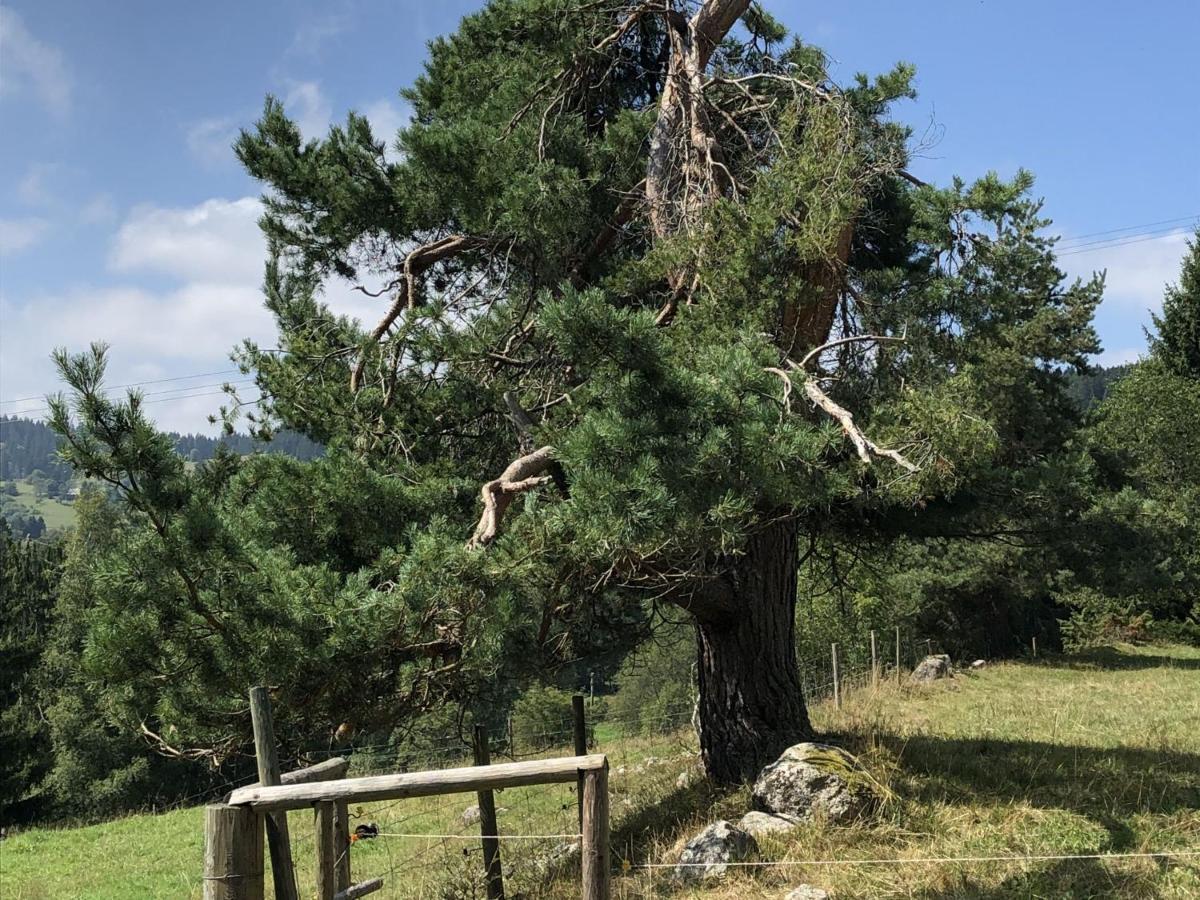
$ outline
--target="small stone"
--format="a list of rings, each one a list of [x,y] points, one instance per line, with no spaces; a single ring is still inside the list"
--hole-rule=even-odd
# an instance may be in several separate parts
[[[478,805],[471,805],[464,810],[460,817],[461,823],[466,826],[478,823],[481,815],[480,810]]]
[[[756,838],[760,837],[765,834],[784,833],[794,830],[801,822],[798,818],[791,816],[779,815],[758,811],[752,811],[745,814],[737,823],[737,827]]]
[[[788,892],[782,900],[829,900],[830,896],[824,889],[808,884],[802,884]]]
[[[975,659],[971,664],[970,668],[973,670],[978,670],[983,668],[987,666],[987,661],[982,659]]]
[[[682,771],[677,777],[675,781],[675,787],[679,790],[685,790],[691,786],[692,782],[692,773],[689,771]]]
[[[742,861],[757,851],[757,844],[753,836],[727,821],[717,820],[687,842],[681,853],[679,861],[674,870],[674,878],[684,882],[694,882],[722,876],[727,870],[729,864]]]

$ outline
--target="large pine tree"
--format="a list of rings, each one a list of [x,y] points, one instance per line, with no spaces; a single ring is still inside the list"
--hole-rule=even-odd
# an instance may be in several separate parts
[[[281,331],[277,349],[245,345],[238,358],[263,391],[259,424],[292,428],[328,446],[328,458],[309,464],[221,461],[193,474],[163,460],[136,407],[99,399],[102,357],[59,358],[83,416],[55,407],[73,461],[104,476],[131,501],[131,523],[155,530],[163,562],[141,626],[169,635],[175,657],[146,663],[180,673],[178,682],[143,678],[151,736],[232,746],[246,724],[241,695],[250,678],[281,685],[277,701],[289,733],[382,728],[413,710],[448,701],[481,707],[529,673],[628,643],[663,612],[695,622],[702,758],[715,779],[740,781],[811,730],[795,662],[797,562],[814,540],[916,530],[926,516],[949,515],[1031,488],[1014,474],[1062,441],[1072,417],[1060,367],[1085,364],[1099,283],[1064,285],[1026,176],[931,188],[905,172],[908,132],[888,119],[890,104],[912,94],[910,66],[841,88],[830,81],[820,52],[794,39],[749,0],[656,3],[496,0],[432,46],[424,74],[403,94],[415,113],[390,155],[361,115],[308,142],[274,99],[236,147],[243,164],[265,184],[266,298]],[[378,297],[381,318],[365,327],[329,311],[321,290],[347,281]],[[114,613],[107,636],[129,678],[145,653]],[[150,541],[130,542],[149,568]]]

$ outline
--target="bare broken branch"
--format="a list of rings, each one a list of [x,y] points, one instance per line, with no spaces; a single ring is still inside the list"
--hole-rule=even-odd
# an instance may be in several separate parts
[[[553,446],[544,446],[518,458],[507,467],[499,477],[485,484],[481,490],[483,509],[480,520],[471,538],[466,545],[469,550],[485,547],[492,543],[498,535],[503,515],[516,495],[551,482],[555,479],[548,471],[555,463]]]
[[[808,378],[804,386],[805,392],[813,402],[841,424],[843,430],[855,446],[858,456],[868,465],[877,457],[890,459],[909,473],[916,473],[920,469],[895,450],[881,448],[867,437],[854,422],[852,414],[832,400],[819,386],[814,379]]]

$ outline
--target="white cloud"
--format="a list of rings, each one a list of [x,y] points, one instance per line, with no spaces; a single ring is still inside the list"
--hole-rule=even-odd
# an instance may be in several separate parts
[[[248,197],[236,200],[212,199],[191,208],[171,209],[148,206],[135,208],[116,236],[110,259],[112,268],[119,272],[154,271],[197,282],[229,284],[248,284],[256,289],[261,279],[266,252],[265,243],[257,224],[261,209],[258,199]]]
[[[289,117],[296,121],[305,140],[321,137],[328,131],[332,113],[330,103],[323,93],[318,82],[310,81],[291,81],[288,86],[288,92],[284,99],[284,107]]]
[[[230,369],[229,352],[247,337],[269,347],[277,340],[274,322],[262,302],[261,283],[267,246],[256,224],[262,207],[256,198],[211,199],[193,207],[174,209],[145,206],[132,211],[117,232],[109,261],[117,283],[105,285],[82,284],[60,292],[21,296],[0,295],[3,349],[0,355],[0,393],[5,398],[40,397],[58,386],[48,355],[58,345],[77,351],[99,339],[111,344],[109,381],[110,385]],[[207,396],[155,396],[147,410],[164,429],[210,431],[205,418],[225,401],[217,388],[197,390]],[[374,322],[388,301],[368,298],[335,278],[327,299],[336,311]],[[35,411],[45,405],[41,399],[2,407],[8,413]],[[220,377],[148,387],[146,391],[219,382]],[[247,386],[246,399],[258,394]]]
[[[27,249],[39,241],[44,235],[48,228],[48,224],[45,220],[38,218],[24,218],[22,219],[0,219],[0,256],[14,255]]]
[[[1136,362],[1145,352],[1145,348],[1137,347],[1128,347],[1114,350],[1106,350],[1092,357],[1092,362],[1096,365],[1106,367],[1112,367]]]
[[[61,51],[37,38],[28,31],[21,16],[11,9],[0,5],[0,52],[3,56],[3,63],[0,67],[0,96],[31,93],[54,114],[61,117],[70,112],[72,85]]]
[[[232,162],[234,158],[232,146],[238,134],[238,124],[233,118],[209,118],[196,123],[187,130],[186,141],[190,153],[203,164],[211,166]]]
[[[1103,305],[1105,309],[1143,314],[1148,310],[1159,311],[1165,286],[1178,280],[1181,263],[1187,248],[1187,240],[1194,232],[1179,230],[1159,237],[1132,241],[1119,245],[1061,256],[1058,263],[1069,275],[1087,278],[1095,271],[1106,270],[1106,284]],[[1063,248],[1069,251],[1069,244]]]
[[[363,106],[362,113],[369,121],[375,138],[385,143],[385,155],[391,161],[397,161],[399,157],[394,146],[396,136],[399,129],[409,123],[412,115],[411,107],[406,103],[399,105],[383,98]]]

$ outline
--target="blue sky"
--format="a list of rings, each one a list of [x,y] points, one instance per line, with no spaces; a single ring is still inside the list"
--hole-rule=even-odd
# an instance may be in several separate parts
[[[79,349],[95,338],[113,344],[110,384],[202,376],[145,386],[155,417],[167,428],[198,430],[221,399],[213,393],[229,368],[228,349],[247,335],[270,344],[272,329],[257,292],[264,252],[256,229],[258,187],[241,172],[228,147],[238,127],[252,123],[267,92],[278,95],[310,136],[356,108],[390,136],[407,115],[396,91],[418,74],[428,39],[450,30],[478,2],[211,2],[203,4],[22,0],[0,5],[0,400],[39,397],[56,386],[47,354],[58,343]],[[1065,242],[1062,266],[1073,274],[1107,269],[1109,290],[1098,320],[1107,362],[1129,360],[1145,346],[1141,330],[1167,281],[1174,280],[1187,236],[1200,220],[1200,82],[1193,63],[1200,8],[1193,0],[1080,2],[945,0],[824,4],[775,1],[766,5],[791,28],[832,55],[839,80],[906,60],[917,64],[920,98],[896,110],[925,140],[912,171],[930,181],[1028,167]],[[334,285],[330,300],[341,309],[374,320],[373,303]],[[6,414],[43,407],[37,399],[0,405]]]

